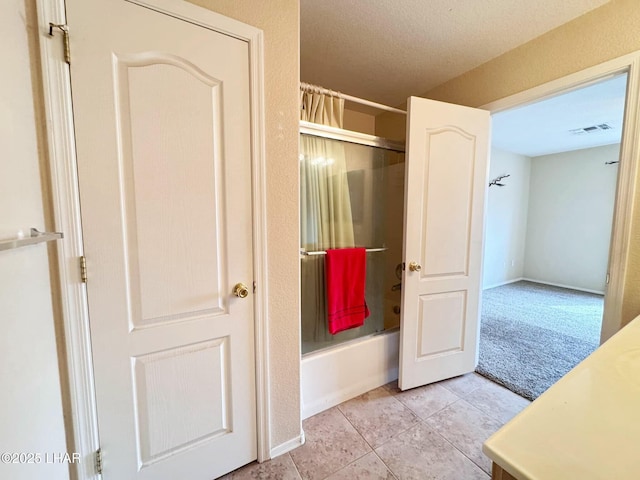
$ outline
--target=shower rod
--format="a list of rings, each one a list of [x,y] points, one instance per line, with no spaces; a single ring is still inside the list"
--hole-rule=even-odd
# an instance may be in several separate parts
[[[309,256],[322,255],[326,255],[327,251],[307,251],[301,250],[299,254]],[[368,248],[364,250],[368,253],[371,252],[377,252],[386,251],[387,249],[386,247],[382,247],[380,248]]]
[[[407,115],[406,111],[368,100],[334,91],[326,88],[302,82],[300,84],[301,90],[308,91],[340,98],[348,101],[372,107],[377,109]]]

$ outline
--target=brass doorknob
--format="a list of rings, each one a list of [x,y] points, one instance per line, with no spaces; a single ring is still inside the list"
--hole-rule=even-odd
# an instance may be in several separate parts
[[[238,297],[241,298],[245,298],[248,296],[249,292],[248,287],[242,283],[239,283],[234,286],[233,290],[233,294]]]
[[[413,272],[417,272],[421,271],[421,265],[416,262],[410,262],[409,266],[409,270]]]

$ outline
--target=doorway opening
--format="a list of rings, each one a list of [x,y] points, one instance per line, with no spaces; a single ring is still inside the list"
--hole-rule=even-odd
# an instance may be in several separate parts
[[[628,75],[622,73],[596,83],[532,103],[494,114],[485,240],[483,295],[478,372],[532,401],[599,346],[605,297],[609,277],[610,249],[615,207]]]

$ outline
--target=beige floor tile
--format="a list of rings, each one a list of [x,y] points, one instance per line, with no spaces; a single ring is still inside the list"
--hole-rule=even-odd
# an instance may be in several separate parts
[[[473,372],[467,374],[439,382],[438,384],[448,389],[457,395],[462,397],[468,394],[487,383],[492,383],[491,381]]]
[[[407,431],[374,450],[399,480],[487,480],[488,476],[478,467],[429,426],[421,422]]]
[[[373,448],[383,444],[394,436],[405,431],[419,421],[415,415],[384,388],[380,387],[337,406],[356,429]]]
[[[292,458],[303,480],[312,480],[323,479],[371,451],[370,447],[338,409],[333,408],[307,419],[303,423],[306,441],[304,445],[290,452]]]
[[[395,380],[385,385],[382,387],[386,389],[392,394],[400,392],[399,388],[398,387],[398,382],[399,381]]]
[[[427,424],[441,435],[486,472],[491,473],[491,461],[481,451],[482,443],[491,435],[501,427],[501,423],[485,414],[465,401],[460,400],[434,415],[426,420]]]
[[[289,454],[285,454],[269,461],[259,464],[254,462],[222,478],[226,480],[250,480],[254,479],[267,480],[300,480],[300,476]]]
[[[457,395],[453,393],[449,390],[437,384],[432,384],[426,386],[396,393],[395,398],[401,402],[422,419],[427,418],[460,399]]]
[[[529,405],[530,401],[493,382],[488,382],[465,397],[465,400],[488,415],[495,418],[504,424]]]
[[[325,480],[352,480],[356,479],[361,480],[395,480],[395,478],[375,453],[373,452],[367,454],[359,459],[330,476]]]

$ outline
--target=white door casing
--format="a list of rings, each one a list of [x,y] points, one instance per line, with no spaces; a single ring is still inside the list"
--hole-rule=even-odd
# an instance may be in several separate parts
[[[481,106],[493,114],[539,101],[596,83],[623,73],[627,73],[627,90],[623,126],[621,138],[620,160],[609,255],[609,270],[610,280],[606,287],[600,343],[603,343],[625,325],[622,311],[627,273],[633,243],[632,230],[632,216],[636,195],[638,170],[640,163],[640,51],[636,51],[566,76]]]
[[[253,235],[249,56],[246,42],[135,4],[118,1],[67,0],[73,59],[71,70],[84,241],[89,273],[88,293],[98,419],[105,478],[213,478],[256,459],[256,411],[253,294],[242,300],[231,294],[234,283],[253,284]]]
[[[406,160],[404,254],[405,268],[402,293],[402,314],[400,336],[399,387],[403,390],[474,371],[477,363],[485,196],[488,171],[488,145],[490,136],[490,117],[487,111],[419,98],[411,97],[408,104]],[[410,270],[413,262],[419,270]]]

